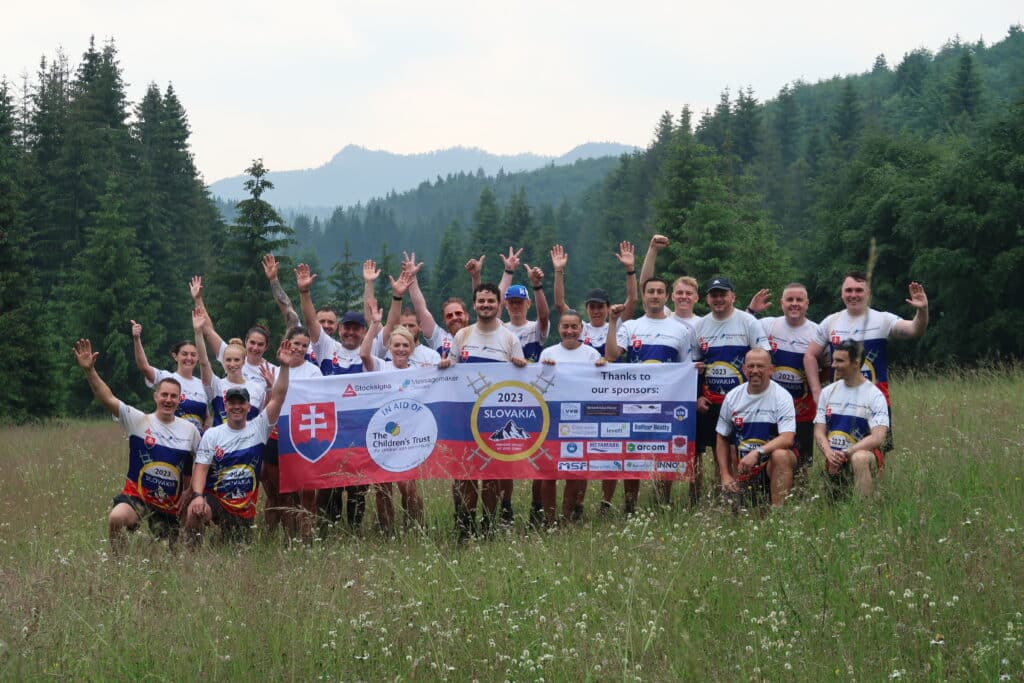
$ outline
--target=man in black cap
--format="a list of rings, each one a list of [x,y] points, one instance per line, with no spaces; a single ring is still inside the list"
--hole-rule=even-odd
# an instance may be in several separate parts
[[[705,449],[716,447],[716,428],[722,404],[727,393],[745,381],[742,371],[745,356],[749,350],[759,348],[770,352],[770,347],[762,327],[752,315],[735,308],[736,290],[728,277],[716,276],[707,282],[705,287],[707,304],[711,311],[695,325],[696,346],[695,357],[704,363],[697,399],[698,420],[697,425],[697,457],[694,464],[694,477],[690,491],[692,504],[699,500],[702,477],[702,457]]]

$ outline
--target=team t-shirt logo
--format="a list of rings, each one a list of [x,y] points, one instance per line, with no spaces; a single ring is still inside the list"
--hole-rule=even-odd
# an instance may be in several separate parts
[[[698,338],[698,344],[700,349],[702,353],[706,353],[709,347],[709,341],[703,337]]]
[[[337,435],[337,422],[334,402],[323,402],[292,405],[289,418],[289,436],[298,453],[311,462],[316,462],[331,449]]]
[[[839,345],[842,341],[841,338],[835,330],[831,330],[830,336],[831,344],[835,346]]]
[[[223,459],[225,452],[221,446],[217,446],[214,450],[214,458],[219,461]]]
[[[831,418],[832,414],[832,409],[830,405],[828,405],[825,410],[825,414],[826,418]]]
[[[462,362],[468,361],[470,355],[468,349],[462,349],[460,353],[460,358]]]
[[[778,350],[778,346],[772,335],[769,335],[767,339],[770,345],[771,350],[774,354]]]
[[[732,419],[734,426],[738,429],[743,427],[744,422],[743,417],[738,414],[734,411]]]
[[[642,348],[643,344],[642,340],[638,337],[634,336],[632,339],[632,348],[636,350],[640,350]]]
[[[156,439],[151,433],[150,429],[146,429],[144,438],[144,442],[147,448],[153,448],[156,443]]]
[[[583,340],[583,343],[586,345],[591,345],[591,340],[589,336],[585,336]]]
[[[450,354],[451,342],[449,339],[445,339],[442,344],[441,353],[442,357],[446,357]]]

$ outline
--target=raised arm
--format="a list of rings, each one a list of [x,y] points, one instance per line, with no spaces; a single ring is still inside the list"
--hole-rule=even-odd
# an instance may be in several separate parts
[[[202,384],[206,387],[212,386],[213,372],[206,345],[203,336],[203,332],[206,322],[206,318],[205,311],[196,307],[192,312],[192,321],[200,368],[201,372]]]
[[[812,340],[808,344],[803,360],[808,386],[816,403],[818,402],[822,388],[820,378],[820,369],[819,360],[822,356],[824,349],[822,345],[817,342]]]
[[[619,250],[616,257],[626,270],[626,299],[624,303],[623,317],[628,320],[633,317],[638,299],[638,292],[637,279],[635,267],[635,249],[633,244],[627,241],[622,241],[619,245]]]
[[[119,415],[120,402],[108,386],[100,377],[95,368],[95,361],[99,354],[92,351],[91,342],[87,339],[80,339],[74,343],[74,351],[77,363],[84,373],[88,383],[96,399],[113,415]]]
[[[263,268],[271,289],[275,301],[285,321],[286,328],[291,328],[299,325],[299,318],[288,295],[283,289],[278,277],[278,263],[273,254],[266,254],[263,259]]]
[[[649,279],[654,276],[658,252],[669,245],[669,239],[663,235],[655,234],[651,238],[647,252],[645,256],[639,280],[641,285]]]
[[[391,333],[400,323],[404,297],[413,280],[412,274],[407,270],[403,270],[398,279],[391,277],[392,299],[386,323],[383,329],[382,342],[387,345]]]
[[[902,339],[914,339],[923,335],[929,323],[929,315],[928,300],[923,286],[915,281],[909,284],[909,297],[906,302],[916,309],[915,317],[910,321],[902,320],[895,323],[892,333],[894,337]]]
[[[364,371],[372,371],[377,370],[375,359],[372,353],[373,342],[377,334],[382,328],[383,310],[374,306],[370,312],[371,325],[364,336],[359,349]]]
[[[550,253],[554,275],[554,287],[553,291],[555,308],[560,315],[571,308],[566,302],[565,295],[565,287],[564,280],[568,257],[562,245],[555,244],[551,249]]]
[[[498,285],[501,296],[501,301],[504,301],[504,295],[507,289],[512,283],[515,272],[520,264],[520,257],[524,248],[520,248],[518,251],[514,251],[513,247],[509,247],[508,255],[499,254],[503,262],[504,267],[504,271]]]
[[[306,326],[309,332],[311,343],[317,343],[322,333],[322,329],[318,321],[314,304],[311,298],[311,287],[318,275],[311,273],[308,264],[299,264],[294,271],[296,278],[297,287],[300,297],[300,306]]]
[[[428,340],[432,337],[436,329],[436,322],[429,310],[426,301],[418,284],[418,272],[423,267],[423,262],[415,263],[415,252],[408,256],[403,264],[403,271],[408,270],[412,276],[412,280],[408,290],[409,295],[420,323],[420,327],[424,335]]]
[[[623,351],[619,346],[617,342],[617,331],[618,321],[624,309],[624,304],[615,304],[610,307],[608,319],[608,328],[605,346],[605,358],[610,362],[616,362],[621,355]]]
[[[277,371],[275,380],[269,396],[266,400],[263,412],[266,414],[268,422],[272,425],[276,423],[285,399],[289,383],[289,364],[294,353],[289,340],[282,340],[277,356],[280,366]]]
[[[364,308],[364,316],[369,319],[372,310],[377,307],[377,303],[374,288],[376,279],[380,276],[380,271],[377,267],[375,261],[369,259],[364,261],[363,268],[364,290],[363,296]]]
[[[138,368],[143,374],[147,383],[152,384],[155,380],[155,371],[149,363],[141,341],[142,325],[131,319],[134,353],[135,361]]]
[[[537,315],[538,330],[540,341],[542,346],[548,335],[549,329],[550,312],[542,284],[544,275],[543,271],[538,267],[532,267],[528,264],[524,264],[527,270],[529,279],[534,293]]]
[[[486,255],[482,254],[479,258],[476,259],[470,258],[465,265],[465,269],[469,273],[471,282],[471,292],[474,292],[481,282],[483,265],[485,261]]]
[[[206,314],[206,320],[204,328],[204,334],[208,343],[213,350],[215,355],[219,354],[221,347],[225,343],[215,330],[208,309],[205,305],[202,295],[202,277],[197,275],[192,277],[190,284],[190,293],[194,302],[195,307],[203,310]]]

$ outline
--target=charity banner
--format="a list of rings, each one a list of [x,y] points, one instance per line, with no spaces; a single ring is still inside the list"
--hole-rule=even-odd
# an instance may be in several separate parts
[[[697,372],[692,364],[611,364],[599,367],[587,364],[530,365],[521,369],[506,363],[468,363],[441,370],[429,368],[292,380],[278,424],[281,491],[285,492],[418,479],[691,479],[695,449]]]

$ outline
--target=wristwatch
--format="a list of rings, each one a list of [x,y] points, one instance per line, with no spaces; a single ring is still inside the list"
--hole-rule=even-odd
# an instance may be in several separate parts
[[[759,459],[763,459],[765,455],[765,450],[763,446],[760,446],[755,449],[759,457]]]

